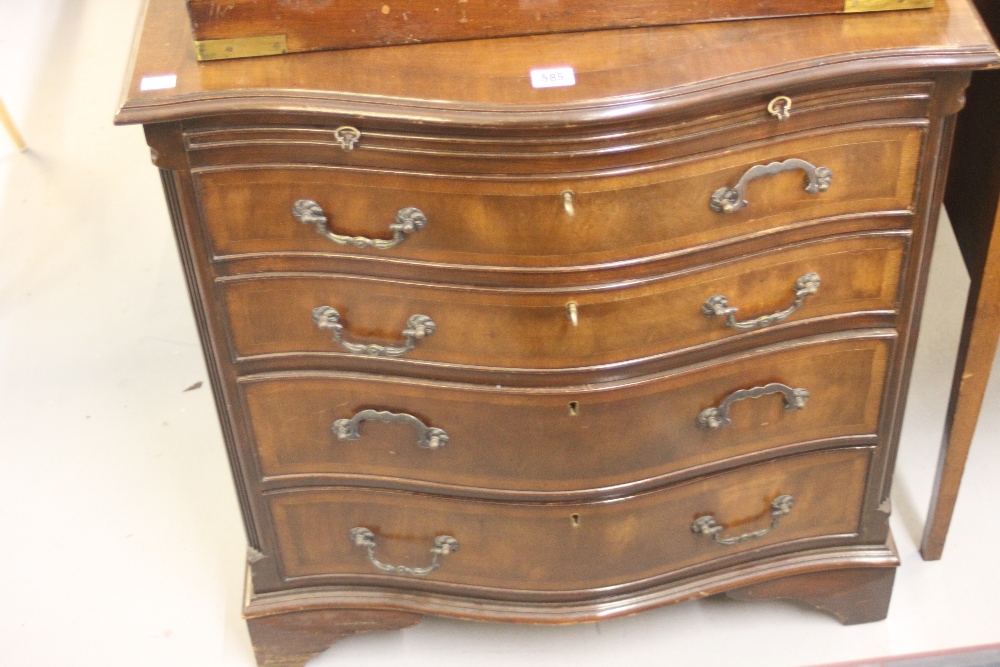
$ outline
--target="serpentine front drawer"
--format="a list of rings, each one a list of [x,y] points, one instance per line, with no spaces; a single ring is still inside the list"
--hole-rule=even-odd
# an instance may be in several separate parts
[[[926,132],[926,120],[916,119],[827,128],[699,155],[599,171],[536,176],[447,175],[361,170],[341,167],[248,165],[195,170],[195,185],[212,255],[218,260],[280,257],[287,261],[316,257],[381,259],[457,269],[488,266],[506,270],[593,266],[612,262],[639,261],[668,253],[689,252],[721,242],[800,226],[813,220],[887,212],[908,216],[913,206],[918,166]],[[370,261],[362,271],[378,271]]]
[[[540,176],[620,170],[687,157],[733,150],[784,137],[800,136],[829,128],[875,124],[904,119],[928,122],[936,83],[928,78],[904,81],[862,83],[847,87],[825,83],[788,86],[780,90],[766,89],[719,103],[710,108],[691,107],[617,123],[585,123],[559,124],[545,129],[509,126],[499,133],[484,133],[480,127],[457,124],[445,128],[384,118],[300,117],[293,123],[246,116],[231,124],[212,116],[185,119],[182,136],[190,166],[199,171],[272,165],[303,167],[317,165],[358,169],[445,175]]]
[[[546,504],[489,502],[387,490],[340,488],[276,491],[265,496],[273,520],[284,579],[297,584],[371,584],[398,589],[418,588],[496,598],[513,595],[535,599],[608,595],[627,587],[647,586],[698,567],[731,563],[750,554],[758,559],[792,545],[798,549],[847,543],[857,534],[871,449],[850,447],[783,458],[609,502],[604,501]]]
[[[226,278],[218,282],[228,311],[235,358],[304,356],[333,363],[350,356],[366,363],[393,360],[397,364],[424,363],[482,369],[553,369],[602,366],[645,359],[792,322],[816,321],[828,328],[856,326],[860,314],[874,315],[891,325],[899,297],[900,273],[908,245],[909,232],[887,232],[818,240],[655,279],[573,289],[529,289],[464,287],[325,274],[266,274]]]
[[[241,378],[239,385],[263,478],[269,489],[296,485],[351,484],[444,491],[448,493],[501,498],[535,497],[576,498],[648,488],[670,479],[743,464],[776,453],[848,443],[875,444],[887,364],[895,339],[893,332],[879,331],[806,340],[733,356],[655,376],[602,385],[539,389],[504,388],[341,373],[273,374]]]

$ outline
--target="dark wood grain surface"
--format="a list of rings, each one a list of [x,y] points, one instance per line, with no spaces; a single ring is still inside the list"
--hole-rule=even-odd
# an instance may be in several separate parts
[[[774,90],[722,101],[709,114],[703,109],[632,119],[626,116],[604,122],[539,128],[509,127],[503,133],[484,136],[488,128],[449,127],[447,131],[429,124],[401,123],[376,116],[354,119],[361,127],[355,150],[344,151],[329,117],[302,115],[292,127],[267,114],[246,114],[241,125],[222,125],[213,117],[187,119],[183,134],[192,168],[268,163],[339,165],[344,167],[426,171],[430,157],[437,174],[539,177],[620,169],[674,158],[718,151],[813,130],[896,119],[920,118],[929,115],[933,82],[918,80],[832,86],[819,80],[785,88],[780,91],[794,100],[787,119],[780,120],[765,110],[775,96]]]
[[[422,618],[419,614],[388,611],[340,609],[334,610],[295,611],[283,614],[248,615],[247,622],[258,667],[303,667],[310,659],[326,650],[334,642],[349,636],[370,632],[402,629],[419,623]]]
[[[839,77],[892,79],[927,72],[927,68],[958,71],[999,64],[992,41],[967,0],[939,0],[933,10],[894,13],[732,22],[315,53],[199,64],[195,59],[183,0],[149,0],[117,123],[150,123],[226,113],[255,114],[278,112],[294,115],[316,113],[342,119],[393,119],[440,124],[438,132],[459,125],[482,129],[532,126],[564,127],[575,122],[607,122],[630,117],[654,117],[673,110],[702,106],[702,114],[748,95],[773,95],[789,87]],[[576,69],[576,86],[533,90],[528,71],[553,64]],[[178,76],[175,89],[141,92],[142,78],[173,73]]]
[[[381,583],[398,589],[444,589],[488,598],[568,599],[594,596],[599,588],[649,586],[651,579],[715,560],[737,559],[741,555],[768,546],[792,545],[799,540],[812,546],[848,541],[860,531],[859,520],[870,450],[863,448],[823,451],[747,467],[613,502],[515,505],[368,489],[286,490],[267,494],[288,583]],[[354,546],[348,532],[354,527],[367,527],[376,534],[379,561],[413,567],[427,566],[429,550],[438,534],[454,536],[461,545],[457,552],[443,557],[439,569],[425,577],[398,577],[381,573],[369,563],[365,549]],[[725,547],[691,530],[694,519],[711,513],[725,529],[724,538],[757,531],[771,526],[770,503],[781,495],[793,495],[796,506],[764,537]],[[598,592],[609,596],[614,588]]]
[[[906,212],[912,207],[919,158],[926,135],[925,124],[911,121],[894,125],[866,127],[798,136],[735,153],[731,148],[703,159],[678,158],[666,163],[644,163],[606,172],[567,173],[560,178],[448,177],[425,173],[404,174],[333,168],[254,165],[233,170],[198,171],[196,178],[202,207],[216,256],[325,253],[384,257],[440,265],[528,268],[587,266],[626,261],[716,243],[814,219],[856,214]],[[427,216],[426,227],[388,251],[338,245],[292,217],[292,204],[302,199],[318,202],[336,234],[380,239],[393,238],[388,228],[400,210],[415,206]],[[798,169],[749,181],[746,192],[747,208],[733,213],[720,213],[709,208],[713,194],[721,188],[733,187],[750,168],[795,158],[832,171],[834,178],[827,192],[806,193],[804,170]],[[572,214],[567,213],[562,193],[572,192]]]
[[[779,16],[867,11],[873,9],[909,9],[931,7],[935,0],[899,0],[877,3],[860,0],[813,0],[807,4],[794,0],[719,0],[709,3],[693,0],[621,0],[611,3],[596,0],[512,2],[504,1],[443,3],[432,0],[408,0],[404,2],[270,2],[258,0],[186,0],[197,40],[208,40],[281,35],[287,52],[380,46],[508,36]]]
[[[617,495],[799,449],[849,442],[875,443],[891,338],[886,331],[867,338],[820,339],[742,358],[721,358],[712,365],[607,385],[525,390],[332,373],[248,378],[241,384],[268,488],[339,483],[416,488],[459,495],[559,499]],[[331,430],[332,423],[368,409],[410,414],[448,434],[448,444],[435,452],[418,447],[415,428],[402,424],[364,423],[359,441],[338,441]],[[719,405],[729,394],[775,382],[810,391],[810,400],[802,411],[788,411],[779,394],[737,402],[731,408],[732,425],[716,430],[701,429],[695,421],[702,410]]]
[[[439,376],[447,378],[449,367],[532,370],[599,367],[648,358],[739,335],[743,331],[727,326],[727,317],[707,316],[701,308],[708,298],[721,294],[738,310],[736,323],[781,312],[794,305],[796,280],[813,272],[823,281],[815,295],[802,297],[802,307],[785,320],[787,324],[815,318],[894,313],[899,296],[899,279],[909,237],[903,234],[864,236],[801,245],[758,256],[633,284],[603,285],[598,288],[552,290],[487,288],[392,281],[333,274],[259,274],[229,278],[219,286],[232,332],[234,360],[302,356],[327,366],[346,356],[372,361],[368,367],[401,371],[416,363],[437,364]],[[371,355],[351,352],[315,323],[313,309],[328,306],[339,312],[345,342],[399,347],[406,342],[402,333],[412,315],[427,315],[436,324],[434,333],[416,341],[413,349],[397,358],[372,359]],[[577,304],[577,326],[573,325],[567,305]]]
[[[960,485],[986,391],[1000,331],[1000,239],[998,235],[1000,216],[1000,73],[982,72],[974,75],[968,94],[969,105],[959,120],[946,197],[946,206],[971,279],[952,389],[945,421],[945,428],[930,508],[921,544],[921,554],[927,560],[940,560],[958,496]],[[1000,4],[987,0],[976,3],[993,35],[1000,39]]]
[[[876,622],[887,618],[896,569],[884,568],[845,569],[780,578],[753,586],[727,592],[728,597],[743,600],[790,599],[803,602],[833,615],[845,625]]]

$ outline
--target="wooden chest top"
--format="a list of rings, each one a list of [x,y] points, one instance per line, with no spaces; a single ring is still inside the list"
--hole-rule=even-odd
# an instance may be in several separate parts
[[[968,0],[940,0],[934,9],[894,13],[890,20],[876,13],[701,24],[294,54],[277,57],[198,63],[183,0],[150,0],[116,123],[147,123],[236,112],[348,115],[506,131],[513,127],[549,128],[570,123],[603,122],[653,115],[754,92],[769,91],[815,79],[868,74],[877,71],[884,75],[929,67],[965,69],[1000,65],[993,42]],[[576,85],[533,89],[529,74],[533,69],[573,67]],[[169,85],[176,74],[174,87],[143,91],[143,82],[150,77],[168,77],[158,85]]]

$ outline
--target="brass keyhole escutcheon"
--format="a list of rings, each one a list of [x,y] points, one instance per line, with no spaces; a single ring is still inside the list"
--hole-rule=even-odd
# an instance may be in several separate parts
[[[792,106],[792,99],[786,96],[780,96],[773,99],[769,104],[767,108],[768,112],[780,121],[784,121],[789,119]]]
[[[563,206],[567,215],[571,217],[575,216],[575,194],[572,190],[567,190],[562,192]]]
[[[571,401],[569,404],[569,412],[570,416],[574,416],[574,417],[579,415],[579,402],[575,401]]]
[[[579,323],[578,306],[577,302],[569,302],[566,307],[567,316],[571,323],[573,327],[578,327]]]
[[[579,514],[571,514],[571,523],[574,528],[578,528],[580,526],[581,518]]]

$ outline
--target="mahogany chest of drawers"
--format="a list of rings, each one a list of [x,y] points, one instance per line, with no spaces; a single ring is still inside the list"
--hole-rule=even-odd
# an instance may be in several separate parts
[[[897,560],[888,527],[888,493],[953,126],[971,69],[1000,65],[995,48],[967,0],[939,0],[935,9],[894,16],[829,16],[373,49],[198,64],[193,55],[183,0],[150,0],[118,123],[143,123],[163,181],[194,303],[249,539],[246,615],[260,664],[298,665],[342,635],[414,624],[426,613],[481,620],[560,622],[596,620],[705,595],[800,598],[855,624],[885,617]],[[531,70],[572,66],[573,86],[532,88]]]

